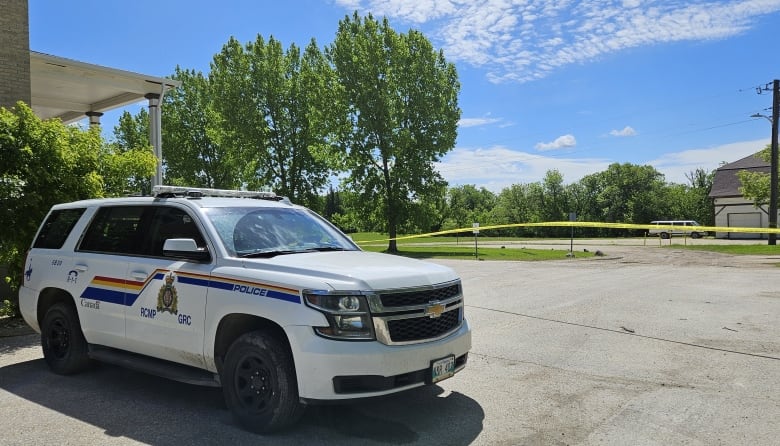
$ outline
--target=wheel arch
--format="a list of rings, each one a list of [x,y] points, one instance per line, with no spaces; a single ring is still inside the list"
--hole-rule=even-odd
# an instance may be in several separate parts
[[[72,295],[63,289],[54,287],[49,287],[44,289],[40,292],[37,304],[36,316],[39,326],[40,326],[49,308],[54,305],[61,302],[72,307],[77,318],[78,318],[78,313],[74,299]]]
[[[221,374],[226,353],[235,340],[244,334],[256,331],[264,331],[270,333],[277,339],[284,344],[291,354],[290,342],[283,328],[275,322],[259,316],[247,314],[234,313],[225,315],[220,321],[217,328],[214,343],[214,359],[219,373]]]

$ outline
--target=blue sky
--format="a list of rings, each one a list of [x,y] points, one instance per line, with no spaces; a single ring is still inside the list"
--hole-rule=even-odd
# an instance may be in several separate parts
[[[339,20],[355,11],[387,18],[396,31],[421,30],[457,67],[461,84],[459,104],[462,110],[457,143],[437,167],[451,186],[472,184],[498,192],[507,185],[540,181],[548,169],[558,169],[569,184],[614,162],[653,165],[670,182],[687,183],[685,174],[699,168],[710,171],[762,149],[770,142],[771,124],[765,118],[750,118],[751,114],[771,115],[772,91],[757,94],[757,90],[780,76],[777,30],[780,26],[780,0],[595,0],[591,1],[503,0],[316,0],[263,1],[139,0],[121,2],[84,0],[78,3],[29,0],[31,50],[153,76],[170,76],[176,65],[208,73],[210,60],[232,36],[244,43],[272,35],[286,47],[293,43],[302,48],[314,37],[321,47],[333,41]],[[109,134],[120,112],[104,115],[103,124]],[[126,108],[134,114],[145,103]]]

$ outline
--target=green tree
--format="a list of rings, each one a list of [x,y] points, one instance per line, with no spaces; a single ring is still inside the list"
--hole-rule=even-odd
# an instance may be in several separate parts
[[[52,205],[56,203],[100,196],[103,185],[98,171],[99,159],[103,142],[98,129],[84,131],[77,127],[64,125],[58,120],[41,121],[23,102],[18,102],[13,109],[0,108],[0,226],[14,229],[0,232],[0,264],[7,265],[12,273],[8,279],[13,287],[17,287],[24,255],[41,221]]]
[[[742,185],[740,191],[744,197],[753,201],[756,207],[767,205],[770,199],[770,184],[771,174],[762,172],[753,172],[744,170],[736,173]],[[771,161],[771,145],[768,145],[756,155],[769,164]]]
[[[149,114],[145,108],[141,108],[137,114],[133,115],[126,111],[121,114],[117,124],[113,131],[115,142],[122,150],[129,150],[139,148],[151,148],[150,137]]]
[[[213,102],[221,99],[215,95],[210,79],[199,72],[183,69],[177,66],[173,78],[182,82],[180,86],[167,92],[164,96],[161,110],[163,155],[165,170],[165,182],[170,184],[199,187],[233,189],[237,189],[242,185],[240,172],[245,162],[236,157],[234,152],[220,142],[223,138],[220,118],[214,109]]]
[[[235,173],[241,184],[251,188],[272,186],[276,192],[289,197],[293,201],[308,205],[316,201],[319,193],[326,185],[332,172],[330,159],[337,146],[331,132],[338,122],[334,98],[338,91],[332,69],[313,39],[302,53],[293,43],[285,52],[280,42],[272,37],[267,42],[260,36],[244,47],[233,37],[213,59],[210,78],[213,86],[214,108],[219,115],[219,123],[222,130],[220,143],[231,147],[242,168]]]
[[[693,219],[703,225],[709,226],[714,225],[714,205],[713,201],[709,196],[712,187],[714,175],[714,171],[709,172],[699,168],[686,174],[686,179],[691,183],[688,192],[691,197],[690,202],[690,206],[686,213]]]
[[[530,187],[526,184],[514,184],[505,188],[498,194],[493,212],[494,219],[496,224],[514,224],[530,222],[534,220],[536,214],[528,195]],[[523,234],[524,230],[519,228],[503,230],[504,233],[516,236]]]
[[[381,208],[386,229],[391,239],[387,251],[397,252],[396,235],[401,223],[414,216],[414,203],[427,202],[440,193],[444,180],[434,168],[434,163],[454,147],[460,111],[457,102],[460,87],[454,65],[446,61],[442,52],[435,51],[429,41],[420,32],[412,30],[405,34],[396,33],[385,19],[380,23],[370,15],[362,20],[356,12],[352,18],[348,17],[340,21],[335,41],[326,51],[342,87],[340,102],[350,123],[343,136],[344,148],[342,162],[348,173],[344,180],[345,187],[362,194],[358,204],[365,213]]]
[[[447,193],[447,209],[444,227],[450,229],[470,228],[476,222],[483,226],[489,225],[495,223],[493,212],[497,202],[496,195],[483,187],[478,188],[474,185],[468,185],[459,186],[450,188]]]
[[[106,196],[113,196],[126,195],[132,193],[149,194],[151,190],[151,178],[154,174],[156,169],[156,158],[149,140],[149,114],[145,109],[141,109],[137,115],[132,115],[126,111],[120,116],[118,123],[113,132],[115,141],[103,146],[100,156],[101,160],[99,171],[104,181],[104,192]]]
[[[659,193],[664,185],[664,176],[654,168],[648,165],[641,166],[628,163],[621,164],[613,162],[605,172],[596,175],[602,175],[604,187],[599,196],[599,204],[603,209],[606,222],[646,223],[658,216],[658,201]]]

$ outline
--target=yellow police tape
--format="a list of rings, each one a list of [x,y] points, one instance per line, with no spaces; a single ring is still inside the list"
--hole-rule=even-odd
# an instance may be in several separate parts
[[[691,232],[719,232],[780,234],[780,228],[719,227],[711,226],[652,225],[645,224],[609,223],[560,221],[556,222],[520,223],[461,228],[435,232],[391,238],[363,241],[358,243],[382,242],[392,240],[402,240],[450,234],[455,234],[467,232],[482,231],[507,228],[528,227],[575,227],[598,228],[648,230],[652,229],[657,230],[673,230]]]

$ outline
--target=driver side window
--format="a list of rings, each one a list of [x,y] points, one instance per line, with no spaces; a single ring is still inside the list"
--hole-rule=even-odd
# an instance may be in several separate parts
[[[156,257],[164,257],[163,250],[164,241],[168,239],[181,238],[194,239],[199,248],[206,248],[206,243],[194,220],[184,211],[180,209],[171,207],[159,207],[154,214],[151,224],[151,254]]]

